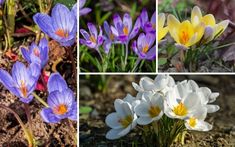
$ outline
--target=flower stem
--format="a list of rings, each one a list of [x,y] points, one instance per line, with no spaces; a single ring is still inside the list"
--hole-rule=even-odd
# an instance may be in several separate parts
[[[34,137],[32,129],[32,122],[30,114],[30,109],[29,104],[24,103],[25,112],[26,114],[29,125],[29,131],[32,136],[33,139]]]
[[[49,107],[47,103],[34,92],[32,93],[35,98],[46,107]]]
[[[28,142],[28,146],[31,147],[33,146],[34,141],[33,140],[33,136],[30,132],[29,130],[28,132],[28,130],[19,116],[15,111],[8,107],[4,105],[0,104],[0,107],[8,111],[13,114],[19,123],[22,128],[24,132]]]
[[[103,61],[103,58],[99,50],[100,49],[96,49],[102,61]]]
[[[75,144],[77,144],[77,139],[76,134],[77,133],[73,134],[74,129],[72,124],[70,120],[69,119],[65,119],[66,124],[69,128],[69,131],[68,132],[73,139]]]
[[[126,52],[125,57],[125,65],[124,63],[125,67],[127,64],[128,52],[128,41],[125,45]]]
[[[141,60],[139,57],[136,62],[134,67],[131,72],[135,72],[137,67],[139,64]]]

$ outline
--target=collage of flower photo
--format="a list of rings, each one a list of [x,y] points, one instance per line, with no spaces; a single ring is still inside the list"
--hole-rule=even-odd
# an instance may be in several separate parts
[[[34,0],[0,0],[0,147],[7,147],[126,147],[235,147],[235,73],[235,11],[235,0],[229,0]]]

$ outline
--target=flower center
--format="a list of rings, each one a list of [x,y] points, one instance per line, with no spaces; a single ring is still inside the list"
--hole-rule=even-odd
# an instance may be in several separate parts
[[[132,123],[133,119],[131,115],[130,115],[126,116],[126,117],[119,120],[119,123],[124,127],[122,128],[126,128]]]
[[[58,115],[62,115],[66,113],[67,111],[68,110],[66,105],[64,104],[60,104],[60,105],[54,108],[53,111],[54,113]]]
[[[178,106],[174,107],[173,111],[176,115],[181,116],[185,116],[188,112],[187,113],[188,110],[187,109],[181,101],[180,104]]]
[[[112,42],[114,40],[114,36],[113,33],[110,33],[110,38]]]
[[[38,49],[36,47],[33,51],[35,56],[40,57],[40,53]]]
[[[69,35],[68,32],[67,32],[62,29],[59,29],[54,33],[60,37],[64,38],[68,38]]]
[[[91,34],[90,39],[90,41],[94,43],[96,43],[96,39],[93,34],[92,36]]]
[[[151,118],[153,118],[159,115],[161,111],[161,109],[157,106],[151,106],[149,110],[148,111],[149,114]]]
[[[196,125],[196,118],[192,117],[189,119],[189,124],[191,127],[195,127]]]
[[[149,48],[148,44],[147,44],[143,47],[142,52],[145,53],[147,52]]]
[[[24,81],[21,81],[20,90],[24,98],[28,97],[27,96],[28,91]]]
[[[126,25],[123,29],[124,36],[125,34],[127,36],[129,32],[128,27]]]
[[[180,41],[182,44],[186,44],[189,40],[189,34],[187,32],[183,31],[182,31],[180,35]]]

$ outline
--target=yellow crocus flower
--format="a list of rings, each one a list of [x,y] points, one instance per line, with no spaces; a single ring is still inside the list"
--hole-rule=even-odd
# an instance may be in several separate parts
[[[180,21],[176,19],[175,16],[174,16],[170,14],[167,19],[167,23],[169,30],[170,34],[174,40],[175,40],[177,44],[175,45],[183,47],[184,49],[188,49],[191,46],[199,42],[202,37],[204,33],[204,24],[200,23],[199,24],[195,26],[188,20],[182,21],[184,22],[178,22]]]
[[[216,38],[222,34],[227,27],[229,23],[229,20],[225,20],[217,24],[216,25],[216,21],[213,15],[212,14],[208,14],[204,16],[203,17],[200,8],[197,6],[195,6],[192,11],[191,14],[191,21],[194,27],[200,24],[201,22],[205,24],[206,28],[205,29],[205,33],[203,38],[203,42],[207,43],[208,42]]]
[[[158,16],[158,41],[161,41],[166,35],[168,31],[168,27],[164,27],[165,21],[166,17],[165,19],[165,14],[164,13],[160,13]]]

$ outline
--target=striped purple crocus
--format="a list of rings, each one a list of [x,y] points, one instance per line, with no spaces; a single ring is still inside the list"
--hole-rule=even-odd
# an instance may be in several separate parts
[[[150,20],[149,19],[148,14],[146,9],[144,8],[141,13],[140,17],[141,23],[141,27],[143,31],[147,33],[150,32],[156,32],[156,11],[154,12]]]
[[[84,6],[86,2],[86,0],[79,0],[79,16],[82,16],[87,14],[92,11],[91,10],[90,8],[84,8]]]
[[[67,119],[66,118],[76,121],[77,119],[77,102],[75,101],[75,97],[73,92],[68,86],[66,82],[63,78],[59,73],[52,73],[48,81],[48,89],[49,95],[47,101],[49,107],[43,108],[40,114],[44,121],[48,123],[56,123],[63,119]]]
[[[23,103],[27,103],[31,102],[33,98],[32,93],[35,89],[40,73],[40,65],[37,63],[31,63],[28,68],[22,63],[17,61],[13,66],[11,73],[11,75],[6,71],[2,69],[0,69],[0,81],[4,86],[6,88],[13,94],[19,98]]]
[[[132,24],[132,20],[131,16],[127,13],[125,13],[123,17],[123,21],[120,16],[121,15],[115,14],[113,17],[114,28],[112,25],[111,28],[112,33],[117,39],[117,40],[124,44],[128,44],[130,40],[134,38],[137,34],[139,31],[141,23],[140,24],[140,20],[138,17],[133,28]]]
[[[63,46],[71,46],[75,43],[77,30],[77,20],[74,14],[74,11],[70,11],[65,5],[60,4],[56,4],[53,8],[52,11],[51,16],[50,16],[46,14],[38,13],[33,16],[34,21],[39,27],[42,31],[50,37],[58,42]]]
[[[48,44],[48,40],[46,38],[42,38],[44,39],[41,39],[39,44],[38,46],[33,42],[29,48],[29,49],[22,47],[21,48],[21,52],[25,60],[29,63],[36,62],[38,61],[40,63],[41,67],[42,70],[47,63],[49,58],[48,55],[49,49]]]
[[[91,23],[89,23],[87,24],[89,31],[89,33],[83,29],[80,29],[80,32],[84,38],[85,39],[81,39],[80,37],[80,43],[87,46],[88,47],[92,49],[94,49],[98,52],[101,57],[102,59],[102,57],[100,53],[99,48],[103,43],[104,39],[103,36],[103,32],[101,28],[102,27],[99,27],[100,31],[98,35],[98,31],[95,25]]]
[[[156,45],[154,45],[154,43],[156,39],[155,33],[146,33],[148,34],[141,33],[138,38],[136,42],[135,40],[132,45],[133,51],[137,54],[139,59],[155,60],[156,54]]]

